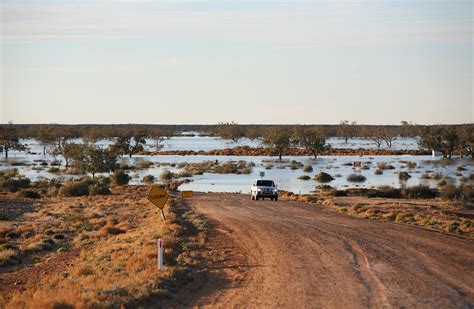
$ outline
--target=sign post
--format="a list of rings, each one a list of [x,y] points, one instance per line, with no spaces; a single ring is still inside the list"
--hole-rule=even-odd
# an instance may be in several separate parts
[[[157,254],[158,258],[158,270],[161,271],[163,270],[163,259],[164,243],[162,239],[160,238],[159,237],[157,244],[158,250]]]
[[[163,215],[163,220],[166,221],[163,209],[169,197],[168,193],[160,187],[155,185],[153,186],[152,186],[147,196],[147,199],[156,206],[161,209],[162,217]]]
[[[264,171],[260,171],[260,176],[262,180],[265,176],[265,172]]]

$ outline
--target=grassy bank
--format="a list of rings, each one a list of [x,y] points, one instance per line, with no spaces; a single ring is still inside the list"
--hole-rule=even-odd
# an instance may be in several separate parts
[[[314,194],[297,195],[290,192],[283,192],[280,198],[284,200],[297,201],[323,206],[327,209],[363,219],[380,220],[397,223],[415,225],[451,234],[462,235],[474,239],[474,209],[472,203],[472,187],[467,188],[470,200],[455,200],[447,198],[446,192],[420,187],[416,187],[405,190],[393,189],[389,190],[385,188],[381,190],[371,189],[350,189],[342,191],[332,189],[328,187]]]
[[[1,293],[0,306],[8,308],[75,308],[130,307],[147,304],[158,306],[191,280],[194,268],[200,264],[199,249],[204,241],[206,225],[202,219],[192,213],[181,199],[171,199],[165,209],[167,221],[163,222],[159,210],[146,201],[147,186],[111,186],[111,196],[51,197],[33,200],[16,198],[10,193],[2,193],[1,203],[11,210],[0,223]],[[156,238],[163,238],[165,242],[165,271],[157,272]]]

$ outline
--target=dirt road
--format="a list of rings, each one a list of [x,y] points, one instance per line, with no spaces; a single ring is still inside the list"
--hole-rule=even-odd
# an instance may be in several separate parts
[[[209,278],[189,305],[221,307],[283,307],[300,308],[304,307],[361,308],[410,307],[425,308],[474,308],[474,241],[409,226],[354,218],[341,214],[325,211],[321,208],[295,202],[251,201],[248,195],[212,194],[196,194],[191,203],[194,209],[216,223],[215,237],[221,241],[216,246],[228,253],[222,266],[210,267]]]

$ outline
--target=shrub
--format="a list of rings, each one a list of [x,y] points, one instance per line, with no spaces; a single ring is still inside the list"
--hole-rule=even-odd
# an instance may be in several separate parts
[[[54,242],[53,241],[49,239],[45,239],[37,242],[34,242],[28,245],[24,250],[25,252],[32,253],[39,252],[45,250],[52,250]]]
[[[249,174],[253,171],[252,170],[251,168],[245,168],[241,170],[241,173],[244,174]]]
[[[383,170],[379,169],[376,169],[374,174],[377,175],[382,175],[383,174]]]
[[[351,174],[347,177],[347,181],[352,182],[364,182],[366,179],[366,177],[360,174]]]
[[[331,176],[331,175],[324,172],[320,172],[320,173],[314,176],[314,180],[323,183],[329,182],[335,179]]]
[[[406,163],[408,168],[411,169],[415,168],[417,165],[415,162],[409,161]]]
[[[402,197],[400,189],[389,187],[391,186],[380,186],[377,190],[369,191],[367,195],[367,196],[371,198],[375,197],[386,198],[400,198]]]
[[[20,191],[17,196],[21,198],[26,198],[37,199],[41,197],[39,193],[35,191],[26,189],[24,189]]]
[[[176,175],[170,171],[166,169],[160,174],[160,180],[163,181],[171,181]]]
[[[306,165],[305,167],[304,165],[303,172],[309,173],[313,172],[313,167],[310,165]]]
[[[155,177],[152,175],[146,175],[143,179],[142,181],[145,183],[153,183],[155,181]]]
[[[137,167],[135,168],[141,169],[145,169],[150,168],[153,164],[154,163],[148,160],[141,160],[137,162],[135,166]]]
[[[80,196],[89,195],[89,184],[85,181],[66,181],[60,188],[58,192],[58,196],[75,197]]]
[[[110,195],[111,193],[110,189],[109,188],[106,184],[102,183],[94,183],[89,186],[89,195]]]
[[[2,249],[4,250],[0,250],[0,266],[13,265],[20,263],[18,251],[13,249]]]
[[[341,197],[347,196],[347,193],[345,191],[333,189],[327,192],[327,194],[328,196]]]
[[[0,189],[3,189],[12,192],[16,192],[22,189],[28,188],[29,187],[31,183],[30,179],[27,178],[19,174],[17,169],[11,169],[13,170],[8,170],[0,171]]]
[[[49,164],[52,166],[60,166],[61,165],[61,161],[59,160],[54,160]]]
[[[60,171],[61,170],[57,167],[52,166],[46,170],[48,171],[46,172],[53,173],[59,173]]]
[[[381,162],[377,163],[377,168],[381,170],[391,170],[396,168],[394,166],[389,164],[385,162]]]
[[[181,178],[182,177],[191,177],[193,176],[192,173],[185,171],[181,171],[183,172],[180,172],[177,176]]]
[[[398,175],[399,180],[403,180],[405,181],[409,179],[410,177],[411,179],[411,175],[407,172],[399,172]]]
[[[299,176],[298,179],[301,180],[307,180],[311,179],[311,177],[307,175],[301,175],[303,176]]]
[[[402,193],[405,197],[410,198],[434,198],[438,195],[438,191],[436,189],[432,189],[426,186],[420,185],[418,186],[414,186],[401,191],[403,192]]]
[[[474,191],[472,186],[466,185],[456,186],[452,184],[443,187],[440,191],[441,198],[448,200],[470,201],[474,200]]]
[[[115,184],[120,185],[124,185],[128,184],[131,179],[131,178],[127,173],[122,170],[116,170],[112,176],[112,180]]]

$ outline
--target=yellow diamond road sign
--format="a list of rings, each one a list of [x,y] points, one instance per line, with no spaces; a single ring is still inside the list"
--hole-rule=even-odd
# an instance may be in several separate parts
[[[163,209],[165,204],[169,197],[168,193],[158,186],[154,185],[156,186],[152,186],[147,196],[147,199],[152,203],[161,209]]]

